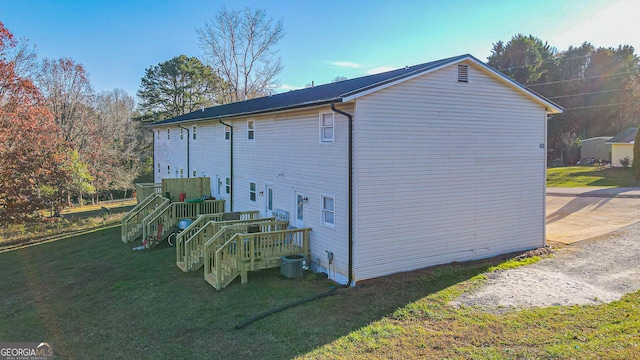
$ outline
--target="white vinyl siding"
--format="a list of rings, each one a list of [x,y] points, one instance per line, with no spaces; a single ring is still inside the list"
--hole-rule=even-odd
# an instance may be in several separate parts
[[[308,200],[304,204],[304,227],[311,227],[311,262],[324,268],[328,267],[326,251],[332,251],[335,255],[335,269],[344,279],[348,274],[347,259],[347,217],[335,216],[335,229],[323,225],[321,211],[320,194],[335,194],[335,214],[347,214],[347,180],[348,155],[347,126],[339,126],[347,122],[347,118],[336,113],[334,121],[336,146],[327,146],[318,142],[318,113],[331,111],[328,106],[303,110],[255,117],[255,129],[259,131],[259,140],[254,143],[243,141],[234,142],[234,184],[245,184],[257,180],[257,189],[264,189],[266,184],[273,184],[273,209],[288,211],[291,223],[295,221],[297,208],[293,202],[294,190],[301,191]],[[238,187],[234,188],[234,210],[255,209],[256,205],[250,202],[244,186],[242,192],[238,194]],[[234,135],[241,139],[247,139],[247,117],[227,121],[234,129]],[[269,198],[264,194],[257,197],[257,208],[263,210],[268,208],[265,201]],[[344,103],[340,108],[352,113],[353,107]]]
[[[356,198],[355,278],[359,280],[455,261],[462,261],[544,246],[545,150],[539,146],[545,143],[546,109],[469,64],[468,72],[473,81],[468,83],[457,83],[457,66],[450,66],[357,99],[355,126],[355,167]]]

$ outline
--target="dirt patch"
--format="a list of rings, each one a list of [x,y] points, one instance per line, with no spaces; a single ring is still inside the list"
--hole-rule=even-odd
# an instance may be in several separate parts
[[[640,286],[640,223],[636,223],[610,234],[571,244],[556,250],[556,255],[531,265],[513,269],[487,273],[487,283],[469,293],[464,294],[450,304],[457,306],[476,306],[487,310],[502,311],[514,308],[541,307],[556,305],[564,306],[578,304],[599,304],[618,300],[625,294],[639,290]]]

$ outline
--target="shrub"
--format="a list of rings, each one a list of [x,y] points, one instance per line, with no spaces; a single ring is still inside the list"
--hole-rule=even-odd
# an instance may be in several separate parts
[[[628,156],[625,156],[625,158],[619,160],[620,164],[625,168],[629,167],[630,163],[630,160]]]

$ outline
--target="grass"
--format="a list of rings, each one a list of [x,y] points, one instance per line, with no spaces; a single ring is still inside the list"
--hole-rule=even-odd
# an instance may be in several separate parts
[[[554,187],[640,187],[640,182],[637,182],[633,177],[631,168],[607,168],[601,169],[591,166],[575,166],[571,167],[567,167],[551,168],[547,170],[547,187]]]
[[[614,303],[597,306],[553,307],[493,314],[470,308],[453,308],[446,303],[485,281],[484,272],[526,264],[537,259],[520,262],[495,259],[436,267],[375,279],[336,294],[277,313],[236,331],[234,326],[248,317],[271,308],[329,290],[334,284],[310,273],[297,280],[282,279],[277,269],[249,274],[249,284],[240,285],[238,279],[223,291],[216,291],[203,280],[201,272],[183,273],[174,264],[175,256],[172,248],[157,248],[152,251],[132,251],[132,244],[123,244],[119,239],[119,229],[116,228],[0,254],[0,339],[7,342],[44,341],[51,343],[58,358],[258,358],[262,359],[305,358],[541,358],[584,358],[633,359],[640,351],[640,295],[636,292]]]

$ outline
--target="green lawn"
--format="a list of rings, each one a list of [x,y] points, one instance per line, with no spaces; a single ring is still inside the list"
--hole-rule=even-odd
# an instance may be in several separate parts
[[[631,294],[612,304],[596,306],[553,307],[531,310],[511,311],[501,315],[489,314],[470,308],[455,309],[446,304],[455,296],[485,281],[483,273],[493,266],[511,267],[498,259],[437,267],[377,279],[327,297],[283,311],[237,330],[233,327],[248,317],[271,308],[329,290],[333,283],[310,274],[299,280],[282,279],[277,269],[249,274],[249,284],[240,285],[238,280],[222,291],[216,291],[203,280],[201,272],[183,273],[174,264],[175,256],[172,248],[158,248],[151,251],[131,251],[133,245],[121,243],[118,227],[79,237],[62,240],[0,254],[0,341],[46,341],[52,344],[59,359],[74,358],[205,358],[222,359],[353,358],[608,358],[630,359],[640,353],[640,293]]]
[[[547,187],[554,187],[640,187],[640,182],[637,182],[633,177],[631,168],[607,168],[601,169],[591,166],[575,166],[571,167],[565,167],[551,168],[547,170]]]

